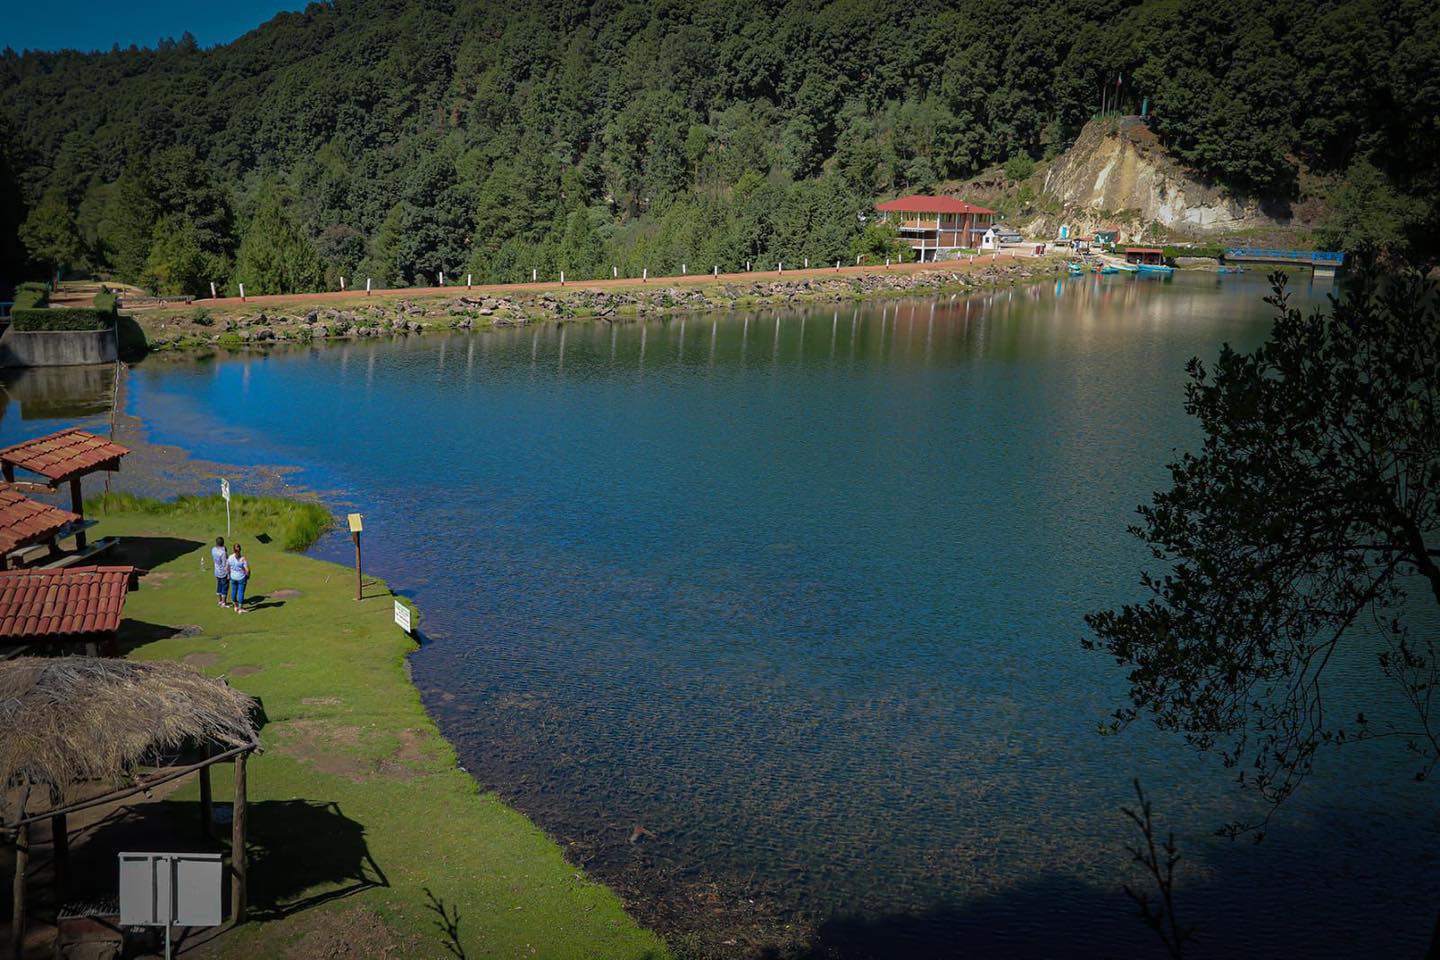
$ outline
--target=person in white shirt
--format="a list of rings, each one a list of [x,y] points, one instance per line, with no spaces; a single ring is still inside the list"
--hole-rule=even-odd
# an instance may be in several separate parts
[[[227,571],[236,613],[242,614],[246,612],[243,607],[246,586],[250,572],[248,561],[244,556],[240,544],[236,543],[233,547],[233,551],[227,561]]]
[[[228,607],[227,598],[229,591],[229,577],[228,562],[223,537],[216,537],[215,545],[211,550],[211,555],[216,584],[218,603],[219,607]]]

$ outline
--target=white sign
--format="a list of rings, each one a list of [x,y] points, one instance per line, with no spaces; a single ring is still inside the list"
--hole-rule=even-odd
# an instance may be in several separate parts
[[[221,494],[226,504],[227,528],[227,538],[231,536],[231,521],[230,510],[231,494],[229,482],[227,478],[221,478]]]
[[[119,853],[120,924],[124,926],[159,926],[174,925],[192,927],[219,926],[223,920],[223,887],[224,869],[220,853]]]
[[[404,604],[398,598],[394,602],[394,621],[398,625],[409,635],[412,631],[412,616],[410,608]]]

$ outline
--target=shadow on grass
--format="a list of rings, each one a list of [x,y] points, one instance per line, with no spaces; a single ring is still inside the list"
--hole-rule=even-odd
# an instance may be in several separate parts
[[[245,606],[247,611],[276,608],[285,606],[286,600],[271,599],[266,595],[247,596]]]
[[[370,854],[363,825],[345,816],[337,803],[305,800],[257,801],[248,805],[248,832],[250,917],[257,920],[278,919],[376,887],[389,887],[386,875]],[[121,851],[206,852],[228,849],[229,824],[216,824],[212,840],[201,834],[198,802],[166,800],[125,804],[98,823],[72,835],[72,865],[69,898],[115,898],[116,858]],[[220,809],[228,799],[217,790],[215,798]]]
[[[140,537],[124,537],[110,552],[109,563],[134,565],[142,570],[149,570],[178,559],[202,548],[204,544],[199,541],[173,537]]]
[[[389,886],[388,879],[369,852],[363,825],[345,816],[337,803],[303,800],[264,801],[250,805],[251,915],[257,919],[277,919],[373,888]]]

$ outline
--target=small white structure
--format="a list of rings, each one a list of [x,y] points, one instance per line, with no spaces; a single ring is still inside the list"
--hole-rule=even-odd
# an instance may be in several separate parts
[[[997,250],[1000,244],[999,235],[996,229],[993,226],[985,231],[981,238],[979,249],[983,251],[990,251]]]

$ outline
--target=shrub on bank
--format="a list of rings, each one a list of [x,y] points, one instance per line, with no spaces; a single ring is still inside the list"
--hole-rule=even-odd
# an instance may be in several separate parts
[[[12,309],[11,320],[13,329],[20,332],[61,331],[95,331],[107,328],[114,320],[113,310],[101,310],[93,308],[53,309],[18,308]]]
[[[231,523],[237,535],[257,538],[268,537],[278,542],[284,550],[304,551],[333,525],[333,516],[318,503],[235,494],[231,502]],[[219,496],[180,496],[171,501],[140,497],[130,493],[114,492],[87,499],[85,506],[88,515],[100,516],[110,513],[140,513],[158,516],[213,516],[217,528],[224,530],[225,504]]]
[[[117,307],[118,299],[116,295],[107,290],[97,294],[94,298],[93,303],[96,310],[111,314],[115,313]]]
[[[44,307],[48,301],[48,289],[45,284],[34,282],[20,283],[16,288],[12,310],[20,310]]]

